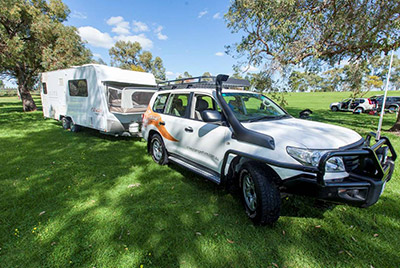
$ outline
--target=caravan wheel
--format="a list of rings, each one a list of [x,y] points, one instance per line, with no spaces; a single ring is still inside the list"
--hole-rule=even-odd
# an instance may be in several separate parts
[[[72,121],[70,123],[70,128],[71,132],[79,132],[81,128],[80,126],[76,124]]]
[[[69,118],[65,117],[63,117],[62,120],[62,125],[63,129],[70,129],[71,124],[71,120]]]

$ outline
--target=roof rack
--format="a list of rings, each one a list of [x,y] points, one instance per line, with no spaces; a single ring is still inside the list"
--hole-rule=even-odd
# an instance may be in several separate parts
[[[160,90],[177,89],[190,88],[194,87],[199,88],[216,88],[216,76],[200,76],[198,77],[194,77],[179,79],[160,82],[156,85]],[[249,81],[244,79],[228,78],[228,80],[223,83],[223,88],[236,89],[245,89],[246,87],[250,87]]]

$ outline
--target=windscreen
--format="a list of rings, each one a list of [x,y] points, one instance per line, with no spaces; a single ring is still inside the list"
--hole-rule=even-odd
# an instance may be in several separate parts
[[[222,95],[230,108],[234,113],[236,117],[239,121],[245,121],[252,122],[256,121],[265,120],[276,119],[286,117],[290,117],[285,111],[269,99],[261,94],[251,93],[223,93]]]

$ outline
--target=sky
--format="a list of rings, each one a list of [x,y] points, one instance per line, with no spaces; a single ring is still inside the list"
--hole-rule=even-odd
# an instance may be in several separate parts
[[[145,1],[131,0],[62,0],[71,10],[68,20],[63,24],[76,27],[81,38],[87,42],[86,46],[92,51],[95,59],[102,58],[107,64],[111,64],[108,51],[118,40],[131,41],[138,41],[144,50],[150,51],[154,57],[158,56],[162,58],[168,79],[173,79],[187,71],[193,76],[199,76],[206,72],[216,75],[221,73],[233,74],[232,66],[239,61],[225,53],[225,47],[241,40],[241,34],[232,34],[227,27],[223,16],[229,10],[230,0],[149,0]],[[4,81],[7,86],[16,86],[14,81]],[[247,71],[252,72],[259,70],[252,66]]]
[[[223,17],[228,10],[231,1],[187,0],[162,1],[102,0],[64,0],[72,12],[66,24],[77,27],[81,38],[86,41],[93,54],[95,59],[99,57],[109,64],[110,60],[108,51],[118,40],[131,41],[137,41],[142,45],[143,49],[151,52],[153,57],[158,56],[162,58],[168,78],[172,79],[186,71],[196,77],[207,71],[215,75],[221,73],[233,74],[232,66],[238,61],[225,53],[225,46],[240,41],[241,36],[230,32]]]

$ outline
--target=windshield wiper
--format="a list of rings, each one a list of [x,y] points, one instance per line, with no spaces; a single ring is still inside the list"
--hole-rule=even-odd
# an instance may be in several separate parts
[[[285,117],[289,117],[288,116],[287,114],[282,114],[284,115],[276,115],[278,116],[269,115],[263,116],[248,120],[248,122],[254,122],[263,120],[268,119],[280,119]]]

